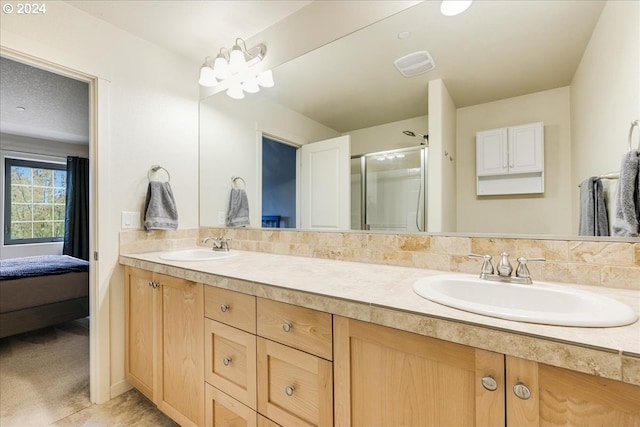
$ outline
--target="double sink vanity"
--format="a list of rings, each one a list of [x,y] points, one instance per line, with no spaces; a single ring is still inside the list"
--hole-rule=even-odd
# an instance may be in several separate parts
[[[125,265],[126,379],[181,426],[377,426],[411,425],[418,426],[638,425],[640,421],[640,325],[636,318],[640,292],[538,282],[528,285],[480,280],[477,276],[422,269],[246,251],[214,251],[200,246],[182,250],[121,254],[120,263]]]

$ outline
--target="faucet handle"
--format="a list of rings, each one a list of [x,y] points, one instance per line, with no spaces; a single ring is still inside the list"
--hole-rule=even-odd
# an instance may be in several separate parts
[[[544,258],[530,258],[520,257],[517,258],[518,264],[516,271],[516,277],[526,278],[530,278],[530,273],[527,266],[527,262],[541,262],[547,260]]]
[[[480,277],[482,278],[486,275],[490,275],[494,273],[494,269],[490,259],[492,259],[491,255],[485,254],[486,255],[473,254],[475,253],[471,253],[467,255],[470,257],[483,259],[483,263],[481,269],[481,273]]]

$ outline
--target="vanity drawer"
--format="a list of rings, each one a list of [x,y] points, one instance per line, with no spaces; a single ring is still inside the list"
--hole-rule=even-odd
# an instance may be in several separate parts
[[[257,414],[255,411],[222,392],[209,384],[205,384],[205,397],[206,401],[205,408],[205,427],[257,427]]]
[[[257,311],[258,335],[307,352],[319,356],[328,360],[332,360],[332,314],[265,299],[257,298]]]
[[[275,422],[284,426],[328,426],[333,425],[333,408],[332,363],[323,359],[278,343],[258,337],[257,341],[258,355],[258,411]]]
[[[218,288],[211,286],[205,286],[204,299],[205,297],[205,316],[212,319],[235,327],[254,334],[256,333],[256,298],[253,296],[230,290]]]
[[[256,410],[256,337],[246,332],[215,321],[205,318],[205,381],[223,391],[251,408]]]

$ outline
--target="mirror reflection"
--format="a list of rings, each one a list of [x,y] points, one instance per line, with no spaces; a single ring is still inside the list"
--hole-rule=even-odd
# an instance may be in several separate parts
[[[361,218],[368,199],[360,194],[360,166],[363,155],[421,146],[424,135],[430,134],[424,177],[413,180],[427,189],[422,215],[417,207],[405,212],[404,226],[393,219],[385,229],[400,232],[419,231],[414,219],[423,215],[428,232],[561,236],[577,236],[580,213],[579,184],[586,178],[619,170],[621,157],[628,151],[629,123],[640,115],[640,84],[637,78],[640,42],[636,27],[639,10],[636,2],[604,1],[486,1],[473,3],[470,9],[456,17],[441,16],[438,1],[422,3],[274,68],[275,87],[236,101],[218,93],[201,101],[200,182],[200,226],[216,226],[227,209],[231,176],[242,176],[247,184],[252,226],[262,226],[262,216],[279,216],[264,185],[263,138],[294,148],[348,134],[350,141],[348,175],[345,185],[351,194],[348,212],[351,229],[379,229]],[[509,128],[536,122],[543,122],[543,192],[478,195],[476,135],[480,131]],[[397,58],[426,49],[436,65],[431,71],[405,78],[393,64]],[[278,224],[289,227],[300,224],[301,201],[311,192],[301,187],[300,154],[296,155],[296,211]],[[408,199],[415,185],[401,191],[397,188],[375,195],[390,210],[408,203],[388,197],[394,193]],[[608,179],[608,202],[612,200],[617,182]]]

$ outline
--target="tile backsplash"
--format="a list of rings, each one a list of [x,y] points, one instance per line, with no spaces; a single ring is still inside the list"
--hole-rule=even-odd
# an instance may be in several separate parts
[[[191,246],[205,237],[223,235],[231,239],[231,247],[235,249],[289,255],[391,265],[476,274],[480,271],[481,261],[467,257],[468,253],[491,254],[495,265],[501,252],[507,252],[515,269],[517,257],[537,258],[544,257],[546,262],[533,262],[528,264],[533,279],[560,282],[640,290],[640,243],[610,241],[554,240],[527,238],[468,237],[421,234],[390,234],[375,232],[320,232],[267,229],[207,227],[198,229],[150,234],[140,231],[121,232],[121,253],[143,252]]]

